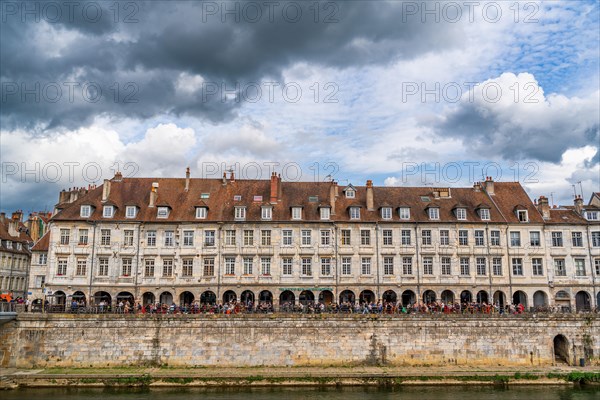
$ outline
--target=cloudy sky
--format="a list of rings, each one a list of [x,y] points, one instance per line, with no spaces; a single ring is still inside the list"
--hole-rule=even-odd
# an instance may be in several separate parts
[[[184,176],[185,166],[191,166],[193,177],[215,177],[232,167],[240,177],[267,179],[273,166],[288,180],[324,180],[329,174],[342,183],[362,184],[370,178],[378,185],[466,186],[489,175],[501,181],[520,181],[532,197],[551,196],[556,204],[572,204],[573,184],[588,199],[592,191],[600,191],[599,7],[598,1],[498,2],[303,1],[211,2],[59,2],[2,2],[1,16],[0,79],[2,85],[0,115],[1,167],[0,210],[51,210],[62,188],[100,183],[120,169],[127,176]]]

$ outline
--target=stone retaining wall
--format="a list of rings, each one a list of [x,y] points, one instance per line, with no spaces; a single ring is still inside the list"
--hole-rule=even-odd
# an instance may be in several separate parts
[[[574,315],[501,317],[483,316],[405,316],[398,318],[355,316],[188,316],[52,315],[19,314],[17,320],[0,326],[0,366],[23,368],[55,366],[76,367],[96,367],[130,365],[215,366],[288,366],[369,364],[374,365],[550,365],[554,363],[554,337],[562,335],[567,339],[569,364],[578,364],[581,357],[594,365],[600,365],[600,317],[595,315]]]

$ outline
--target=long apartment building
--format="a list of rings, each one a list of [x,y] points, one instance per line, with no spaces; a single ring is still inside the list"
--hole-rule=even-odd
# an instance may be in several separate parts
[[[584,309],[600,305],[600,194],[595,193],[587,206],[579,196],[570,207],[551,208],[545,196],[533,203],[518,182],[495,182],[490,178],[469,188],[427,187],[376,187],[368,180],[365,186],[340,186],[335,182],[285,182],[274,173],[269,180],[236,180],[233,173],[220,179],[192,179],[188,170],[185,178],[125,178],[119,173],[99,187],[62,191],[47,233],[34,247],[30,283],[34,298],[60,303],[73,299],[91,302],[127,300],[143,302],[177,303],[243,301],[283,303],[313,301],[334,302],[383,300],[410,303],[421,301],[519,303],[529,306],[562,306]]]

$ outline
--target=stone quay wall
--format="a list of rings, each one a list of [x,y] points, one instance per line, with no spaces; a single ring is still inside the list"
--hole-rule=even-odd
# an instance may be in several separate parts
[[[457,316],[427,316],[377,317],[357,315],[349,316],[211,315],[207,316],[85,315],[59,315],[19,314],[16,320],[0,325],[0,367],[34,368],[39,367],[99,367],[137,365],[238,367],[269,366],[428,365],[482,365],[547,366],[555,363],[555,338],[559,335],[560,352],[570,365],[578,365],[583,357],[588,365],[600,365],[600,315]]]

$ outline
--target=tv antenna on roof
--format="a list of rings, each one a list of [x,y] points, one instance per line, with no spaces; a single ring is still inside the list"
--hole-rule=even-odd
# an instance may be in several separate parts
[[[574,194],[574,198],[578,197],[577,196],[576,191],[575,184],[572,184]]]
[[[583,198],[583,194],[582,185],[582,181],[578,181],[577,183],[579,184],[580,188],[580,193],[582,200]]]
[[[554,192],[550,192],[551,202],[551,206],[554,207],[554,203],[553,196]]]

